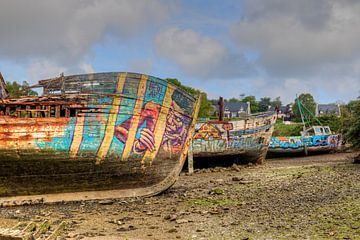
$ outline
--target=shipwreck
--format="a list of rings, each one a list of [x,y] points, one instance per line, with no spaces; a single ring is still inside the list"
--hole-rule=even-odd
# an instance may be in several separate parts
[[[224,120],[224,105],[223,98],[220,98],[219,103],[220,111],[220,115],[218,120],[199,121],[196,125],[192,144],[191,155],[195,158],[204,158],[224,156],[226,157],[237,158],[243,162],[259,164],[264,163],[266,156],[269,144],[273,131],[276,118],[275,112],[267,112],[256,114],[246,114],[238,119],[228,120]]]
[[[167,189],[176,181],[185,161],[193,132],[200,103],[196,98],[162,79],[138,73],[110,72],[57,77],[52,79],[42,80],[31,88],[43,88],[43,96],[30,96],[15,98],[8,98],[5,84],[2,79],[0,90],[1,97],[0,108],[0,204],[21,204],[37,202],[51,202],[130,197],[153,195]]]

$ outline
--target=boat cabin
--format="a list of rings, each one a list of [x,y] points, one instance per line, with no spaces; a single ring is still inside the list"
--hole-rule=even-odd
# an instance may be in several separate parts
[[[332,133],[329,126],[313,126],[301,132],[301,135],[304,136],[321,136],[328,135],[332,134]]]

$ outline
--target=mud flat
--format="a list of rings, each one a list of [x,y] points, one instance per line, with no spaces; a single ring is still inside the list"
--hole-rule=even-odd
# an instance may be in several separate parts
[[[136,198],[48,205],[25,206],[0,209],[0,227],[10,227],[20,222],[40,222],[47,220],[54,222],[67,221],[67,227],[61,239],[359,239],[360,233],[360,164],[352,164],[355,153],[339,153],[335,154],[295,158],[272,159],[262,166],[248,165],[236,165],[226,168],[199,169],[191,177],[183,174],[174,186],[161,195],[148,198]]]

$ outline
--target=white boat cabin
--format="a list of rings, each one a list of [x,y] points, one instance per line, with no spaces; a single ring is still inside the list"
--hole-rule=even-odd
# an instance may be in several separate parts
[[[332,133],[329,126],[313,126],[301,132],[301,135],[304,136],[321,136],[328,135],[332,134]]]

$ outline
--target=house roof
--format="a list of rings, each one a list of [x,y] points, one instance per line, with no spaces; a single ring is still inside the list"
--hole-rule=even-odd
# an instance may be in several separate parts
[[[319,112],[328,113],[337,113],[341,112],[339,110],[339,106],[335,104],[318,104],[318,112],[321,113]]]
[[[246,112],[248,107],[247,103],[239,102],[224,102],[224,107],[225,111],[236,112],[240,111],[240,108],[241,110]],[[216,111],[219,111],[219,107],[217,104],[216,109]]]
[[[289,113],[291,112],[291,108],[290,104],[289,104],[285,106],[281,106],[279,110],[282,112],[280,113]],[[271,111],[275,111],[275,107],[274,106],[270,106],[272,107],[268,110]]]

